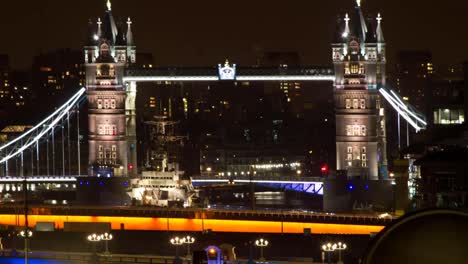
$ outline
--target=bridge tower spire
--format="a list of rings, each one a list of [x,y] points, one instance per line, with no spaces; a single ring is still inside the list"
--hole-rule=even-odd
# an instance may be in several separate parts
[[[111,12],[111,2],[108,0],[105,15],[103,20],[98,19],[97,30],[90,32],[97,32],[93,39],[89,41],[85,47],[86,84],[89,112],[89,166],[88,177],[119,178],[133,177],[136,173],[136,147],[135,142],[129,142],[129,134],[134,135],[133,126],[128,126],[129,120],[127,103],[129,95],[129,89],[123,78],[125,70],[129,63],[135,61],[135,46],[128,47],[126,37],[128,33],[124,27],[117,27]]]
[[[385,85],[385,66],[386,62],[385,49],[377,48],[385,46],[378,17],[377,30],[364,19],[360,0],[356,0],[356,12],[351,17],[345,16],[345,27],[343,32],[338,32],[343,36],[332,44],[333,59],[335,74],[334,92],[336,117],[336,146],[337,170],[346,170],[349,178],[356,178],[376,180],[386,178],[387,172],[385,114],[383,102],[377,89]]]

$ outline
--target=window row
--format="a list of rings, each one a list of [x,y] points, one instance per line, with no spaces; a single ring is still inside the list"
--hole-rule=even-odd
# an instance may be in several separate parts
[[[346,128],[346,135],[349,136],[366,136],[367,132],[366,130],[366,126],[364,125],[347,125]]]
[[[98,125],[98,135],[117,135],[117,129],[116,125]]]
[[[366,109],[366,100],[364,99],[351,99],[347,98],[346,101],[346,109]]]
[[[104,146],[103,145],[99,145],[98,148],[98,154],[97,159],[98,157],[98,163],[103,164],[116,164],[117,162],[117,147],[116,145],[112,145],[110,149],[108,148],[104,148]]]
[[[346,65],[345,68],[345,73],[346,75],[353,74],[365,74],[365,70],[364,65],[356,64],[352,64],[350,65]]]
[[[114,99],[107,99],[101,100],[103,99],[98,99],[97,102],[97,108],[100,109],[115,109],[116,107],[116,100]]]
[[[348,146],[347,148],[347,152],[346,159],[348,166],[357,166],[361,165],[361,167],[367,167],[367,158],[366,147],[364,147],[360,148],[356,146]]]

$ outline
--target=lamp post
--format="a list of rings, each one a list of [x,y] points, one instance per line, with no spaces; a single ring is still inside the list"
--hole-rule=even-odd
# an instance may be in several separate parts
[[[100,235],[100,240],[104,241],[105,243],[105,252],[103,253],[108,254],[110,253],[108,249],[108,241],[112,240],[113,238],[112,234],[110,234],[106,232],[106,233]]]
[[[93,253],[94,263],[97,263],[97,253],[96,244],[101,241],[101,236],[96,234],[97,233],[93,233],[93,234],[88,235],[87,240],[92,243],[93,247]]]
[[[175,257],[178,258],[178,247],[184,244],[183,239],[182,239],[178,237],[173,237],[175,238],[170,239],[170,243],[175,246],[176,252]]]
[[[339,257],[338,264],[342,264],[343,263],[341,259],[341,251],[345,250],[347,249],[347,245],[345,243],[339,242],[338,241],[336,249],[334,250],[337,250],[339,254]]]
[[[28,264],[29,262],[28,256],[29,252],[29,248],[28,243],[29,239],[33,236],[33,234],[32,230],[31,230],[26,227],[25,229],[20,231],[18,235],[19,236],[23,238],[24,238],[24,250],[25,264]]]
[[[262,238],[257,240],[256,239],[255,244],[256,246],[260,247],[260,258],[259,260],[263,262],[265,261],[264,255],[263,252],[264,247],[268,246],[269,242],[266,240]]]
[[[182,242],[185,244],[187,244],[187,256],[189,259],[190,255],[190,245],[194,243],[195,243],[195,238],[190,236],[185,236],[187,237],[182,238]]]
[[[335,250],[337,246],[336,244],[327,243],[327,244],[322,245],[322,250],[325,252],[327,252],[328,264],[331,264],[330,259],[330,253],[334,251],[335,251]]]

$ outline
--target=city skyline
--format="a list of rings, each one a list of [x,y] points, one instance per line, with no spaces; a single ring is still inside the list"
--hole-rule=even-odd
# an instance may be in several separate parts
[[[113,0],[113,4],[116,16],[123,19],[123,14],[130,16],[133,20],[136,43],[139,51],[152,52],[157,66],[203,66],[214,65],[227,58],[244,65],[253,65],[257,55],[270,51],[297,51],[303,59],[302,65],[332,65],[328,51],[336,25],[337,15],[343,16],[355,5],[354,1],[333,1],[315,3],[299,2],[287,5],[269,4],[266,10],[264,0],[253,3],[238,3],[228,7],[209,1],[201,3],[187,3],[182,8],[175,3],[166,2],[140,1],[138,5],[120,0]],[[33,55],[58,48],[67,47],[80,50],[85,40],[88,18],[95,20],[105,9],[105,1],[83,1],[67,3],[55,0],[47,0],[25,4],[21,2],[8,2],[5,6],[8,11],[0,18],[0,22],[4,27],[4,34],[9,41],[3,41],[0,45],[0,52],[9,54],[13,68],[24,69],[30,67]],[[395,54],[400,50],[415,49],[432,51],[435,62],[441,64],[458,63],[468,59],[468,52],[463,49],[468,43],[468,39],[463,32],[462,24],[463,12],[467,4],[457,0],[452,6],[429,6],[420,1],[405,2],[401,1],[393,1],[388,3],[366,0],[362,4],[366,14],[375,16],[379,11],[383,17],[383,26],[386,37],[389,41],[389,62],[394,61]],[[66,10],[74,10],[72,14]]]

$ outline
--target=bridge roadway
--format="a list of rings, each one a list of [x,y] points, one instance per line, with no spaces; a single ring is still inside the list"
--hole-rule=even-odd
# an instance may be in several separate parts
[[[305,66],[303,67],[241,67],[231,68],[234,72],[232,81],[335,81],[334,70],[330,67],[316,67]],[[180,67],[178,68],[162,68],[140,69],[127,69],[125,73],[124,82],[143,82],[166,81],[176,81],[178,82],[193,81],[216,82],[221,80],[218,67]]]
[[[32,205],[29,210],[30,215],[28,219],[32,226],[38,222],[55,222],[56,227],[63,228],[65,222],[102,222],[111,223],[111,229],[140,230],[179,231],[191,231],[198,232],[205,231],[210,229],[215,232],[238,232],[245,233],[262,231],[268,233],[303,233],[305,228],[310,228],[313,233],[326,234],[368,234],[381,231],[386,225],[392,222],[393,218],[381,218],[377,215],[369,214],[338,214],[300,211],[284,210],[237,210],[215,209],[188,209],[141,207],[116,207],[94,206],[58,206]],[[24,223],[24,207],[19,205],[4,205],[0,206],[0,225],[20,225]]]

